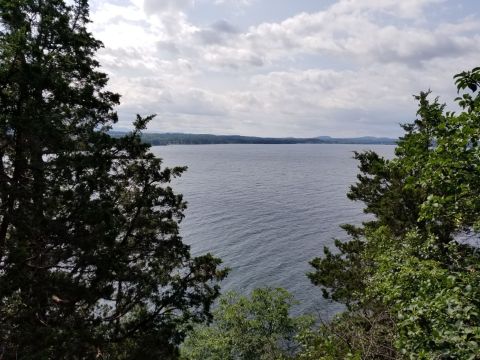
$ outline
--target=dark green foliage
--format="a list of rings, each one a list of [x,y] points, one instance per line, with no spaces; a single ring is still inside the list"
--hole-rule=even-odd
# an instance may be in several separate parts
[[[0,0],[0,315],[0,357],[25,359],[150,358],[170,358],[176,356],[176,348],[185,335],[186,324],[208,319],[211,304],[218,294],[216,282],[226,274],[218,269],[220,261],[210,256],[191,258],[188,245],[183,244],[177,228],[186,204],[167,184],[172,178],[181,174],[184,168],[162,168],[161,163],[140,140],[140,132],[151,118],[137,118],[134,132],[120,139],[111,138],[107,133],[117,118],[114,108],[120,95],[104,90],[108,77],[99,71],[94,55],[101,45],[87,30],[88,4],[86,0],[78,0],[67,6],[63,0]]]
[[[480,260],[476,246],[459,243],[458,238],[464,233],[476,234],[479,227],[480,197],[480,97],[477,92],[480,84],[480,67],[455,76],[460,97],[456,99],[463,110],[460,114],[445,112],[445,106],[436,99],[430,100],[428,91],[415,97],[420,105],[414,123],[402,125],[405,134],[398,143],[395,159],[386,160],[371,151],[354,155],[360,162],[360,176],[348,195],[350,199],[364,202],[366,212],[374,215],[374,220],[364,224],[362,228],[346,227],[353,239],[345,243],[336,242],[338,252],[325,249],[325,257],[312,260],[315,271],[309,275],[314,284],[323,286],[326,297],[347,303],[348,311],[333,322],[332,327],[344,327],[356,313],[362,312],[374,317],[387,311],[392,317],[390,330],[368,339],[378,345],[397,348],[398,352],[395,356],[416,359],[477,359],[480,346],[480,313],[478,264]],[[369,358],[363,342],[358,342],[348,350],[359,358]],[[353,327],[359,338],[370,331],[368,323]],[[317,341],[315,349],[319,354],[328,348],[327,342]]]
[[[321,285],[324,298],[344,303],[348,306],[355,304],[358,298],[359,294],[363,293],[365,285],[362,279],[365,277],[363,273],[365,269],[363,253],[364,243],[362,240],[357,239],[347,242],[335,241],[335,245],[338,249],[338,253],[333,254],[327,246],[324,250],[324,259],[316,258],[309,263],[317,270],[315,272],[307,274],[314,285]]]

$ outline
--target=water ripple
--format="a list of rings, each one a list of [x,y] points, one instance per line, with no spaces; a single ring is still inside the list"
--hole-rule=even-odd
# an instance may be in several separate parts
[[[321,256],[323,247],[332,245],[334,238],[346,238],[339,225],[345,223],[358,223],[365,219],[361,204],[350,202],[345,195],[350,185],[356,181],[357,165],[352,158],[353,151],[366,149],[358,145],[214,145],[210,146],[170,146],[153,148],[154,152],[164,159],[166,166],[187,165],[190,169],[179,179],[175,180],[173,186],[176,191],[183,193],[188,203],[185,220],[181,223],[181,232],[185,242],[191,245],[194,256],[210,252],[222,258],[226,266],[232,268],[232,272],[222,285],[223,290],[247,291],[260,286],[281,286],[293,292],[300,303],[295,311],[321,312],[326,318],[341,308],[337,305],[322,299],[320,289],[311,285],[305,273],[311,270],[307,262],[317,256]],[[393,155],[393,146],[368,146],[381,154],[388,156]]]

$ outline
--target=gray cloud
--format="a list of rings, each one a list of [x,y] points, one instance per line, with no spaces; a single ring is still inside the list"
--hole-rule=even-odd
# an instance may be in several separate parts
[[[302,54],[313,54],[344,57],[359,62],[395,62],[415,65],[439,57],[458,57],[470,52],[476,47],[478,36],[471,36],[471,27],[467,28],[453,24],[444,25],[448,31],[442,26],[432,27],[405,26],[401,28],[389,25],[381,25],[371,18],[370,14],[374,9],[369,9],[367,15],[360,12],[344,12],[343,7],[333,6],[325,11],[312,14],[305,13],[297,15],[280,23],[266,23],[250,29],[248,33],[240,34],[234,42],[230,42],[221,48],[212,48],[216,56],[211,56],[219,63],[222,56],[227,63],[250,63],[244,61],[244,54],[250,52],[271,62],[290,56]],[[410,7],[405,8],[415,13],[419,9],[410,2]],[[480,31],[480,26],[476,25],[476,31]]]
[[[217,45],[224,44],[228,41],[232,39],[233,35],[238,34],[239,32],[234,25],[225,20],[219,20],[208,27],[200,30],[196,33],[198,40],[202,45]]]
[[[179,11],[186,9],[194,5],[194,0],[144,0],[144,9],[147,14],[151,14],[160,13],[166,11]]]
[[[157,42],[157,48],[159,52],[163,54],[166,53],[175,56],[180,54],[180,51],[178,47],[174,41],[168,40],[161,40]]]
[[[223,33],[234,34],[238,33],[239,31],[234,25],[229,22],[225,20],[221,20],[214,22],[211,26],[212,29]]]
[[[104,41],[106,48],[99,53],[99,60],[111,78],[110,87],[123,95],[120,110],[122,127],[137,113],[156,113],[160,115],[151,124],[151,130],[204,132],[274,136],[300,136],[325,135],[340,136],[371,135],[394,136],[400,134],[398,123],[413,120],[416,106],[411,95],[430,88],[445,101],[456,96],[451,75],[479,64],[480,23],[476,17],[435,21],[429,19],[428,7],[437,5],[441,0],[354,0],[341,0],[318,12],[293,14],[283,21],[253,24],[245,31],[225,19],[201,25],[193,22],[187,11],[194,1],[173,1],[133,0],[127,5],[110,0],[95,8],[92,31]],[[221,8],[236,6],[226,2]],[[196,6],[204,6],[198,0]]]

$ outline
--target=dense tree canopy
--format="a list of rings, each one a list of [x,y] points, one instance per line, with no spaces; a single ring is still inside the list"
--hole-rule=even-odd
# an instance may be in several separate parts
[[[86,0],[74,0],[67,5],[63,0],[0,0],[0,357],[26,359],[95,358],[169,358],[175,356],[176,347],[183,338],[187,323],[202,321],[209,317],[209,307],[219,292],[216,282],[226,274],[218,268],[220,261],[208,255],[193,259],[178,233],[178,223],[182,218],[186,202],[167,185],[171,178],[180,175],[184,168],[162,168],[161,163],[140,140],[140,133],[150,118],[136,118],[134,132],[116,140],[107,134],[117,117],[114,108],[119,102],[119,95],[106,90],[107,76],[99,70],[94,54],[103,45],[88,32],[88,4]]]
[[[182,358],[190,360],[276,360],[294,358],[300,348],[300,344],[297,338],[309,329],[313,322],[313,318],[308,316],[292,317],[289,313],[294,302],[293,296],[283,289],[260,288],[253,291],[250,297],[242,296],[233,292],[223,295],[220,299],[218,307],[214,311],[213,321],[210,326],[200,325],[190,334],[182,348]]]
[[[371,152],[354,154],[360,162],[360,173],[357,184],[351,187],[349,198],[365,202],[365,211],[374,215],[375,219],[361,227],[345,226],[353,239],[346,243],[337,242],[338,251],[325,250],[325,257],[312,260],[315,271],[308,275],[314,283],[323,287],[326,297],[345,302],[350,308],[333,323],[334,329],[353,323],[352,331],[359,337],[368,334],[377,334],[366,338],[378,352],[369,352],[357,342],[343,343],[343,355],[350,354],[359,358],[464,359],[477,359],[480,351],[480,256],[477,244],[461,240],[467,236],[478,238],[480,203],[480,98],[478,91],[480,84],[480,68],[454,76],[460,96],[456,99],[461,109],[460,113],[446,112],[445,106],[425,92],[416,97],[419,103],[417,118],[412,124],[403,125],[405,134],[398,143],[394,158],[388,161]],[[316,341],[311,349],[313,354],[329,354],[326,341]],[[378,318],[380,314],[387,314],[382,322],[370,321]],[[367,321],[354,321],[360,313]],[[389,350],[395,348],[396,353]]]

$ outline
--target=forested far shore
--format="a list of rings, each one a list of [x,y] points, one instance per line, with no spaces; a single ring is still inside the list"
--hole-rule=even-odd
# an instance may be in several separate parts
[[[382,137],[373,137],[367,136],[363,137],[343,138],[335,138],[327,136],[323,136],[308,138],[302,138],[286,137],[282,138],[268,137],[262,137],[231,135],[197,134],[183,133],[150,133],[146,132],[141,135],[142,141],[153,146],[178,145],[191,145],[214,144],[365,144],[367,145],[372,144],[395,145],[398,139]],[[120,137],[125,136],[128,132],[116,131],[111,131],[110,134],[115,137]]]

